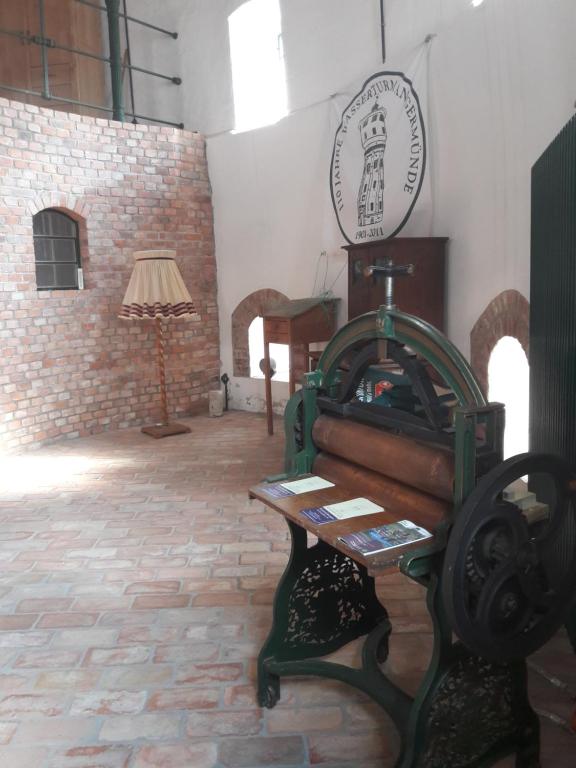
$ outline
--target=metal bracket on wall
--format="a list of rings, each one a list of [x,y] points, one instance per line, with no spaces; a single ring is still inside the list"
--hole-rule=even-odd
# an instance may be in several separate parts
[[[132,72],[162,79],[176,85],[182,85],[182,79],[178,76],[173,76],[136,66],[131,63],[129,28],[128,22],[134,23],[176,39],[179,34],[128,15],[126,4],[126,0],[123,0],[123,13],[120,9],[120,0],[105,0],[105,6],[86,0],[74,0],[78,3],[94,9],[100,13],[107,13],[109,35],[110,57],[77,48],[60,44],[56,39],[49,37],[45,34],[45,0],[37,0],[40,26],[39,34],[33,34],[29,31],[0,28],[0,36],[16,37],[26,44],[39,46],[41,50],[42,76],[42,90],[38,91],[0,83],[1,90],[42,98],[48,101],[83,107],[110,114],[118,121],[130,117],[134,123],[142,120],[180,128],[185,128],[183,124],[156,117],[136,113]],[[112,88],[112,107],[54,95],[51,91],[49,64],[46,53],[47,49],[61,50],[72,54],[97,60],[110,65]],[[122,75],[126,69],[129,73],[131,112],[124,110],[124,101]],[[126,60],[121,62],[119,19],[124,19],[126,46]]]
[[[385,17],[384,0],[380,0],[380,17],[381,39],[382,61],[384,64],[386,61],[386,50],[385,27]]]

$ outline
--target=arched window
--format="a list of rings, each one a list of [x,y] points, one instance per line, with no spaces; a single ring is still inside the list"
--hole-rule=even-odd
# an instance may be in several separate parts
[[[529,393],[529,364],[525,353],[520,343],[516,338],[509,336],[503,336],[494,347],[490,357],[488,366],[489,400],[504,403],[506,408],[504,443],[504,458],[528,451]]]
[[[237,132],[249,130],[276,123],[287,114],[287,92],[283,50],[281,13],[279,0],[247,0],[228,17],[235,113],[235,128]]]
[[[33,230],[37,286],[37,290],[76,289],[83,288],[83,279],[80,256],[79,235],[77,222],[65,213],[54,209],[45,209],[36,214],[33,218]]]

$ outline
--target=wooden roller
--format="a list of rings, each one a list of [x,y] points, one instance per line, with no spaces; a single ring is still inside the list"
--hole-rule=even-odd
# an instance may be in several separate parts
[[[451,450],[424,444],[391,434],[357,422],[321,415],[316,420],[313,427],[313,439],[319,449],[393,479],[403,484],[448,501],[453,500],[454,458]]]
[[[433,530],[439,522],[449,515],[452,506],[445,501],[408,486],[402,484],[390,478],[327,453],[319,453],[315,459],[313,467],[314,473],[345,488],[355,495],[377,500],[386,510],[397,516],[405,517],[429,530]]]

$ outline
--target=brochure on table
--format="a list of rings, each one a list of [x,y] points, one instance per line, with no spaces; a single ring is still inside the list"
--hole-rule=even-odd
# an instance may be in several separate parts
[[[338,538],[349,547],[365,555],[369,555],[397,549],[412,543],[424,540],[433,537],[430,532],[407,520],[401,521],[354,533],[344,535]]]
[[[335,484],[318,476],[311,476],[292,481],[271,484],[263,488],[263,491],[272,498],[280,498],[307,493],[332,487]]]
[[[384,508],[364,498],[360,497],[346,501],[320,507],[303,509],[300,513],[316,524],[319,525],[384,511]]]

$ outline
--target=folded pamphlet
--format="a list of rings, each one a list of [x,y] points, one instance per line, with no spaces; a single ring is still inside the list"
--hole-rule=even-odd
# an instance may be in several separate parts
[[[430,532],[407,520],[403,520],[398,522],[385,525],[359,532],[344,535],[338,538],[349,547],[365,555],[369,555],[394,549],[432,537]]]
[[[318,476],[312,476],[290,481],[271,484],[263,488],[264,492],[273,498],[279,498],[306,493],[335,486],[333,483]]]

